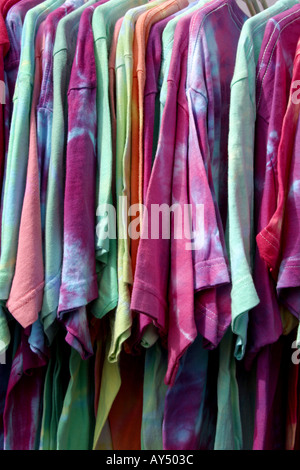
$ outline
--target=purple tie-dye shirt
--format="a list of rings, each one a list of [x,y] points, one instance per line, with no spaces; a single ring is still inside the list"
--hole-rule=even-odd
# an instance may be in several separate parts
[[[175,32],[173,51],[168,78],[168,86],[167,99],[162,119],[157,151],[148,189],[142,235],[139,247],[132,295],[131,308],[136,311],[147,315],[153,319],[163,337],[168,336],[168,368],[165,380],[166,384],[173,385],[179,365],[179,359],[197,336],[196,326],[194,320],[194,300],[192,255],[191,250],[185,250],[185,244],[189,242],[189,238],[176,239],[174,230],[182,230],[183,235],[183,216],[177,226],[173,226],[173,218],[169,218],[171,231],[171,238],[162,238],[162,225],[158,227],[159,239],[154,238],[151,232],[146,239],[147,226],[151,227],[151,211],[154,204],[166,204],[170,206],[176,202],[183,212],[184,204],[188,203],[187,187],[188,189],[186,150],[188,139],[188,125],[187,110],[183,111],[182,103],[186,102],[185,89],[179,91],[181,68],[178,63],[182,64],[183,72],[186,65],[187,39],[185,17]],[[149,216],[148,224],[144,220]]]
[[[188,156],[189,164],[189,194],[194,214],[196,214],[196,204],[203,204],[204,216],[204,227],[198,227],[193,219],[193,229],[197,231],[196,248],[193,252],[195,291],[198,291],[195,300],[195,314],[198,331],[204,338],[204,345],[209,348],[217,347],[231,321],[231,310],[228,260],[224,234],[226,230],[227,216],[227,183],[228,153],[227,149],[229,126],[230,85],[234,70],[237,46],[242,26],[247,17],[233,0],[214,0],[202,8],[195,14],[191,23],[188,58],[187,95],[189,106],[189,139]]]
[[[66,154],[66,169],[64,203],[64,241],[62,275],[59,303],[59,315],[63,315],[64,322],[68,318],[68,334],[66,340],[80,351],[82,358],[86,358],[92,355],[93,351],[86,322],[88,321],[86,309],[86,305],[98,297],[98,292],[95,250],[96,179],[96,136],[97,132],[96,97],[97,82],[92,25],[91,25],[94,9],[107,2],[103,0],[88,7],[83,13],[80,20],[74,61],[72,67],[68,91],[68,136]],[[77,337],[82,344],[80,350]]]
[[[270,201],[269,195],[277,185],[277,157],[283,122],[287,107],[293,69],[293,63],[299,36],[300,14],[300,5],[296,6],[272,18],[267,24],[259,59],[257,66],[256,91],[257,114],[255,136],[255,216],[254,221],[256,234],[262,230],[267,224],[274,212],[274,200]],[[272,350],[283,332],[278,298],[276,294],[276,286],[267,265],[256,250],[254,270],[254,282],[261,302],[249,313],[248,344],[246,355],[247,367],[251,364],[254,357],[259,353],[257,361],[257,378],[255,427],[253,449],[268,449],[277,448],[278,444],[274,440],[274,434],[269,430],[274,428],[273,418],[277,418],[271,412],[274,403],[280,364],[280,360],[272,358]]]

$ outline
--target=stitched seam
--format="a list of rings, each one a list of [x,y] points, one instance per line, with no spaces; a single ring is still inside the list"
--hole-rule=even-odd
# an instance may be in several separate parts
[[[227,3],[223,4],[211,11],[203,17],[202,21],[199,27],[197,35],[194,43],[196,49],[196,44],[197,44],[200,33],[204,23],[209,16],[214,13],[220,9],[224,7],[227,7],[229,11],[231,17],[233,21],[237,27],[240,32],[241,27],[240,26],[242,25],[238,25],[237,20],[233,18],[232,13],[232,7],[226,2]],[[192,59],[192,63],[191,67],[193,67],[193,61]],[[211,7],[211,4],[209,4],[208,7]],[[193,53],[192,57],[194,57],[194,50]]]
[[[16,304],[15,308],[13,308],[13,310],[14,312],[22,308],[33,300],[36,294],[39,293],[44,286],[44,281],[41,283],[35,288],[29,291],[20,298],[18,299],[20,300],[13,300],[13,299],[6,304],[11,305],[11,302]],[[29,297],[26,301],[22,301],[23,297],[28,297],[29,295]]]
[[[285,265],[284,268],[299,268],[300,266],[300,265]]]
[[[263,84],[267,73],[270,66],[271,59],[272,59],[275,48],[279,40],[281,34],[285,29],[285,28],[291,24],[296,21],[299,21],[300,18],[298,17],[292,21],[285,25],[282,30],[280,30],[278,37],[273,47],[269,61],[262,80],[261,83],[259,99],[257,103],[257,107],[258,109],[261,100]],[[274,28],[273,35],[275,31],[275,29]],[[268,45],[271,39],[271,37],[268,43]],[[289,17],[291,15],[290,13]]]
[[[263,238],[266,242],[274,248],[277,249],[277,246],[276,246],[272,243],[265,237],[260,233],[259,232],[259,236]]]
[[[245,280],[250,278],[251,280],[251,275],[249,274],[247,275],[246,275],[239,279],[238,281],[234,282],[234,285],[238,284],[245,281]]]
[[[261,65],[257,73],[256,84],[257,82],[259,73],[262,67],[262,66],[264,59],[266,53],[270,42],[274,34],[277,30],[277,28],[275,24],[274,23],[274,28],[272,33],[267,44],[266,48],[265,48],[261,62]],[[287,18],[288,18],[294,14],[296,13],[294,12],[291,13],[280,20],[279,21],[277,24],[281,23],[281,22]],[[268,18],[271,19],[272,19],[272,17]],[[280,31],[279,34],[280,36]]]
[[[147,284],[144,284],[143,281],[138,281],[139,285],[136,286],[135,289],[141,290],[146,293],[152,295],[157,298],[157,299],[164,309],[168,308],[167,307],[167,302],[160,297],[156,292],[151,289],[148,288]]]
[[[219,318],[218,318],[216,313],[209,309],[199,302],[199,304],[205,311],[196,312],[202,316],[204,316],[205,314],[206,318],[207,318],[217,325],[217,329],[218,331],[222,330],[226,327],[226,323],[225,322],[221,323]],[[216,318],[212,317],[209,315],[208,315],[206,311],[208,311],[212,313]]]
[[[205,269],[216,266],[226,266],[226,265],[225,261],[224,263],[219,263],[213,264],[202,266],[201,266],[198,268],[195,269]]]

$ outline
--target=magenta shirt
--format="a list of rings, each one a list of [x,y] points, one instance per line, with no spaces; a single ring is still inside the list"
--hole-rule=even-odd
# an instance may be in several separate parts
[[[197,233],[196,243],[200,242],[193,252],[195,300],[195,314],[198,332],[204,337],[204,345],[208,348],[216,348],[231,322],[230,276],[225,237],[227,219],[228,149],[230,86],[234,71],[237,47],[242,27],[247,18],[234,0],[214,0],[203,7],[195,14],[191,23],[189,34],[187,89],[189,124],[188,166],[189,170],[189,197],[195,215],[197,205],[203,204],[204,222],[199,228],[193,216],[193,230]],[[204,237],[200,239],[202,228]]]
[[[281,220],[282,234],[280,249],[280,267],[277,285],[277,289],[280,297],[290,311],[298,318],[300,313],[300,268],[299,264],[300,258],[300,236],[298,222],[300,215],[299,183],[300,177],[299,153],[300,149],[300,125],[299,116],[300,108],[299,91],[295,91],[295,87],[291,87],[289,105],[284,120],[278,158],[278,163],[282,166],[278,169],[279,185],[281,182],[282,193],[286,200],[283,220]],[[298,41],[297,49],[294,61],[292,84],[300,79],[300,41]]]
[[[267,24],[257,68],[257,79],[256,96],[257,114],[255,136],[255,205],[254,220],[256,233],[260,232],[268,223],[275,211],[278,188],[278,151],[284,118],[287,107],[293,69],[293,62],[299,37],[300,15],[300,5],[296,6],[272,18]],[[273,407],[275,403],[276,391],[279,384],[280,353],[276,357],[272,352],[283,332],[278,299],[276,292],[276,285],[265,261],[260,257],[259,250],[255,251],[254,280],[260,302],[249,314],[248,343],[248,348],[246,352],[246,364],[248,368],[254,357],[259,353],[257,360],[257,377],[255,423],[253,449],[269,449],[276,448],[276,444]]]
[[[143,185],[143,200],[146,200],[147,193],[152,167],[153,140],[155,129],[155,122],[158,118],[156,114],[157,110],[155,106],[159,91],[158,83],[161,64],[162,46],[162,34],[164,29],[167,24],[175,15],[171,15],[155,24],[151,29],[147,43],[146,58],[146,79],[144,93],[144,136],[143,140],[144,144],[144,162]]]
[[[179,359],[196,337],[197,333],[194,317],[194,302],[192,252],[185,249],[185,244],[190,241],[186,239],[175,240],[174,235],[173,217],[169,219],[171,223],[171,239],[162,237],[162,224],[159,225],[159,239],[152,238],[149,232],[149,238],[143,238],[145,232],[147,212],[145,211],[142,236],[138,250],[137,263],[132,294],[131,309],[151,317],[163,337],[167,336],[168,356],[168,367],[164,383],[173,385],[179,365]],[[191,19],[185,16],[185,21],[178,24],[175,32],[173,49],[168,78],[168,87],[166,104],[164,109],[159,137],[158,146],[152,171],[146,201],[146,206],[148,210],[148,226],[151,227],[151,204],[166,204],[170,206],[175,202],[181,205],[186,204],[188,200],[187,157],[188,129],[188,118],[185,91],[179,88],[181,74],[186,70],[187,27],[185,22]]]
[[[300,6],[296,4],[293,8],[274,17],[267,24],[257,68],[257,86],[256,90],[257,112],[255,140],[255,229],[257,234],[267,225],[275,210],[276,206],[278,182],[278,170],[277,163],[278,151],[284,118],[287,107],[293,69],[293,62],[299,37],[298,32],[300,21]],[[282,333],[282,327],[276,290],[276,286],[266,264],[257,250],[255,256],[254,279],[260,302],[251,312],[249,317],[248,362],[263,346],[275,342]]]
[[[86,305],[98,297],[98,292],[95,251],[96,177],[96,150],[95,145],[97,132],[96,93],[97,84],[93,34],[91,21],[94,11],[98,6],[104,4],[107,0],[103,0],[90,6],[83,12],[80,20],[75,54],[76,58],[73,62],[68,91],[68,136],[66,154],[66,166],[64,204],[64,242],[62,274],[58,312],[59,317],[63,322],[67,330],[66,341],[79,352],[82,358],[86,359],[94,354],[89,331],[89,318],[87,314]]]

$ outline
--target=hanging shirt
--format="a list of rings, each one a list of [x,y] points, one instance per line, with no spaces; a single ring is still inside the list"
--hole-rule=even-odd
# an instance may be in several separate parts
[[[184,85],[184,80],[180,83],[180,73],[184,71],[184,67],[187,51],[186,37],[190,19],[190,15],[181,22],[175,34],[173,51],[168,78],[168,93],[161,126],[157,151],[151,176],[148,190],[144,220],[137,261],[137,265],[132,295],[131,309],[150,316],[164,338],[168,335],[168,368],[165,380],[165,384],[173,384],[177,373],[180,358],[197,335],[194,320],[194,302],[192,256],[191,251],[185,249],[185,245],[188,241],[183,235],[180,240],[175,238],[176,231],[183,228],[183,209],[188,200],[187,185],[187,160],[184,152],[186,148],[188,139],[188,117],[183,104],[187,107]],[[170,237],[162,237],[163,228],[157,220],[157,236],[154,237],[152,232],[153,216],[150,211],[154,204],[167,204],[170,208],[173,203],[180,207],[182,214],[182,218],[174,226],[169,215],[164,214],[163,219],[164,223],[170,223]]]
[[[66,2],[66,9],[63,5],[47,18],[45,26],[45,43],[42,62],[43,78],[39,100],[36,111],[37,115],[37,141],[38,159],[40,163],[40,204],[42,231],[42,246],[45,265],[44,268],[44,273],[46,281],[46,287],[44,293],[43,304],[41,319],[44,329],[46,335],[51,345],[56,329],[55,319],[56,317],[56,311],[48,311],[52,304],[45,306],[45,300],[50,298],[49,288],[54,289],[55,283],[49,281],[49,258],[47,255],[52,248],[54,249],[53,243],[45,235],[45,228],[46,210],[49,163],[51,151],[51,138],[53,114],[53,50],[57,25],[61,18],[74,9],[82,5],[83,0],[76,1]],[[49,208],[51,203],[48,198]]]
[[[43,159],[38,160],[38,148],[37,133],[41,130],[37,128],[36,115],[36,109],[40,97],[42,77],[41,73],[42,69],[42,57],[45,45],[43,45],[36,59],[35,69],[36,73],[35,82],[31,107],[31,113],[27,175],[20,226],[16,267],[15,273],[9,298],[7,304],[10,311],[16,318],[21,316],[29,324],[37,320],[38,314],[41,310],[43,297],[44,279],[43,250],[42,243],[42,226],[40,192],[41,194],[40,182],[45,171]],[[46,23],[56,25],[58,21],[77,5],[74,1],[62,6],[48,16]],[[37,71],[40,71],[38,78]],[[80,0],[76,3],[80,5]]]
[[[143,141],[143,164],[144,168],[143,175],[143,200],[145,200],[152,166],[152,153],[155,115],[155,102],[157,83],[161,60],[161,38],[164,28],[174,15],[181,13],[180,9],[179,11],[170,16],[163,19],[154,24],[150,31],[145,55],[146,63],[146,71],[144,95],[143,106],[144,104]],[[153,331],[152,320],[147,316],[141,314],[137,316],[138,326],[138,336],[136,340],[138,342],[142,341],[142,346],[149,348],[158,338],[158,334],[149,337],[149,332]],[[140,213],[139,218],[142,218]]]
[[[53,53],[53,111],[51,135],[51,145],[48,176],[46,213],[45,222],[45,282],[42,312],[42,317],[47,317],[47,328],[50,328],[58,313],[58,318],[64,323],[67,331],[66,341],[78,350],[82,357],[87,357],[92,354],[92,349],[87,316],[84,308],[69,312],[60,310],[58,312],[63,254],[63,225],[64,177],[65,173],[64,162],[67,140],[67,93],[73,60],[75,53],[80,17],[85,8],[95,2],[91,0],[62,19],[57,25]]]
[[[39,355],[35,353],[30,349],[28,341],[28,329],[22,332],[21,342],[14,356],[7,390],[4,414],[4,450],[37,450],[39,445],[39,438],[40,424],[42,413],[42,399],[45,376],[48,359],[47,355]],[[20,432],[15,432],[17,428]]]
[[[97,129],[96,136],[97,146],[96,150],[97,160],[97,176],[96,199],[97,208],[96,249],[96,256],[102,269],[99,273],[99,298],[93,302],[91,308],[94,315],[99,319],[110,311],[111,330],[115,331],[113,325],[115,314],[114,309],[118,303],[116,243],[116,234],[111,235],[110,219],[113,200],[112,188],[113,172],[113,156],[111,118],[109,103],[109,65],[108,60],[115,24],[130,8],[140,5],[143,1],[123,0],[108,4],[97,8],[93,16],[92,25],[95,53],[95,59],[97,78],[96,106],[97,112]],[[106,355],[102,375],[102,382],[97,413],[94,440],[94,447],[98,448],[103,426],[107,420],[108,414],[121,386],[121,378],[117,358],[112,365],[108,364],[109,359]],[[112,436],[115,431],[111,425]],[[104,384],[109,381],[109,388]]]
[[[281,255],[281,243],[283,228],[286,229],[283,225],[284,214],[286,199],[288,193],[291,161],[294,149],[295,137],[299,116],[299,104],[295,94],[295,89],[297,86],[300,75],[299,53],[300,45],[298,45],[294,61],[292,81],[292,86],[290,92],[288,107],[284,119],[281,134],[281,138],[278,150],[277,161],[278,183],[269,189],[267,195],[269,205],[276,208],[274,213],[267,226],[260,231],[256,238],[260,255],[266,262],[275,281],[277,281]],[[297,231],[292,233],[296,235]]]
[[[199,335],[181,359],[174,386],[168,389],[165,402],[165,409],[163,425],[163,440],[164,450],[199,450],[201,436],[203,423],[203,418],[205,399],[208,362],[208,351],[202,347],[202,339]],[[178,402],[178,396],[182,398]],[[174,414],[174,409],[178,410]],[[207,426],[205,431],[208,432]]]
[[[198,331],[207,342],[207,347],[216,347],[230,324],[231,318],[228,263],[224,233],[226,229],[227,209],[227,170],[228,158],[227,149],[230,84],[234,68],[236,51],[241,29],[247,18],[235,1],[224,1],[220,0],[209,4],[195,16],[191,26],[189,48],[187,88],[187,94],[189,105],[189,193],[192,206],[192,224],[196,234],[193,254],[195,291],[199,291],[196,298],[196,317]],[[197,226],[197,207],[203,203],[204,219],[204,228]],[[201,239],[201,230],[205,232]]]
[[[232,280],[231,300],[232,314],[232,330],[238,336],[235,354],[239,360],[244,355],[247,337],[248,311],[260,302],[253,282],[252,273],[254,261],[254,228],[253,224],[254,198],[254,126],[256,117],[255,78],[255,70],[261,47],[267,21],[275,15],[290,8],[295,4],[294,0],[279,0],[273,5],[247,21],[243,27],[238,46],[234,75],[231,84],[229,127],[228,148],[228,207],[230,264]],[[239,182],[245,180],[245,185]]]
[[[57,450],[91,450],[94,429],[95,417],[93,412],[94,396],[93,370],[94,358],[83,360],[75,349],[72,348],[70,355],[70,381],[66,393],[57,431]]]
[[[134,35],[134,28],[139,16],[146,11],[162,3],[163,0],[157,0],[128,11],[125,15],[120,30],[116,53],[116,60],[115,64],[116,74],[116,115],[117,119],[116,174],[116,188],[118,231],[118,245],[117,260],[118,278],[119,298],[116,312],[112,327],[113,332],[112,337],[112,342],[109,355],[111,361],[116,361],[121,349],[122,345],[130,335],[132,321],[130,309],[130,298],[129,287],[132,283],[132,273],[130,255],[130,243],[128,235],[128,210],[130,206],[130,171],[131,165],[130,161],[131,143],[131,106],[132,84],[133,64],[132,47]]]
[[[157,112],[155,118],[155,128],[156,126],[160,127],[162,118],[162,114],[166,103],[167,92],[168,88],[168,74],[170,66],[171,59],[174,42],[174,36],[176,27],[181,18],[189,11],[190,12],[195,11],[210,0],[200,0],[195,2],[190,3],[188,7],[184,10],[177,16],[168,23],[163,32],[162,39],[162,47],[161,64],[158,81],[159,95],[159,103],[157,103]],[[152,164],[154,160],[157,144],[158,134],[154,142],[154,146],[152,154]]]
[[[143,394],[143,410],[141,432],[141,450],[163,450],[162,425],[165,407],[165,398],[167,390],[164,380],[167,369],[167,350],[161,345],[160,341],[156,341],[154,345],[146,350],[145,359],[144,375]]]
[[[86,34],[92,15],[97,4],[88,7],[84,12],[80,20],[76,50],[76,58],[73,62],[68,91],[68,136],[66,150],[66,165],[64,203],[64,227],[63,260],[59,305],[60,315],[72,317],[80,315],[83,322],[87,322],[86,305],[96,298],[98,294],[95,254],[95,237],[96,163],[95,147],[96,133],[96,72],[93,42],[91,36]],[[83,352],[83,359],[86,353],[93,354],[90,346],[88,351]],[[82,111],[88,109],[88,113]]]
[[[95,45],[95,57],[97,76],[98,91],[96,95],[97,115],[97,178],[96,201],[97,206],[96,247],[96,257],[100,264],[99,285],[99,298],[93,303],[92,312],[97,318],[101,317],[111,311],[117,306],[118,298],[117,263],[117,252],[116,231],[111,231],[115,213],[113,192],[113,172],[115,168],[113,157],[111,118],[109,103],[109,65],[108,61],[114,27],[117,20],[121,18],[131,6],[135,6],[142,2],[126,3],[122,1],[118,4],[114,15],[108,15],[108,23],[111,29],[106,28],[104,33],[104,26],[103,15],[107,15],[108,6],[97,10],[93,16],[93,34]]]
[[[21,216],[15,272],[7,304],[9,311],[19,322],[29,325],[33,324],[38,318],[38,314],[41,308],[43,295],[44,279],[44,275],[43,258],[41,240],[41,230],[39,174],[39,164],[37,156],[36,107],[40,93],[42,77],[42,69],[43,37],[37,43],[36,47],[34,84],[32,97],[30,119],[29,140],[28,161],[26,183]],[[39,50],[36,49],[39,42]],[[40,28],[38,34],[41,35]]]
[[[198,449],[204,401],[207,370],[208,352],[202,348],[202,338],[197,337],[194,319],[194,287],[192,255],[190,250],[186,250],[187,240],[181,238],[175,239],[179,223],[172,225],[170,276],[170,284],[168,296],[169,306],[168,331],[168,368],[165,381],[172,385],[166,393],[163,427],[163,443],[164,449]],[[188,167],[187,152],[189,127],[188,122],[188,106],[186,92],[189,34],[190,27],[195,13],[191,12],[179,20],[175,30],[174,43],[171,62],[168,77],[168,95],[162,119],[162,124],[167,123],[170,115],[169,102],[169,96],[175,101],[177,87],[176,122],[171,205],[180,204],[181,208],[188,204]],[[149,187],[149,196],[154,174],[159,155],[157,155],[155,161]],[[181,418],[179,423],[173,411],[176,402]],[[165,161],[169,158],[166,152]],[[167,126],[163,131],[167,134]],[[159,139],[158,149],[161,142]]]
[[[39,450],[57,450],[57,434],[58,424],[61,416],[64,403],[64,399],[69,385],[70,375],[69,361],[71,349],[65,340],[65,332],[61,325],[57,331],[56,335],[52,342],[50,352],[50,357],[44,381],[43,400],[43,411],[41,423],[41,428],[39,446]]]
[[[168,365],[168,359],[166,350],[158,340],[154,346],[152,346],[153,342],[157,340],[158,334],[150,335],[150,341],[148,339],[153,327],[151,317],[141,314],[139,325],[140,330],[139,334],[140,336],[144,333],[141,343],[144,347],[147,347],[145,361],[144,384],[144,398],[142,428],[142,448],[148,450],[163,449],[162,434],[162,430],[161,423],[163,422],[165,398],[167,390],[164,380]],[[193,6],[193,3],[184,9],[177,12],[170,17],[160,21],[153,26],[150,33],[147,46],[146,63],[146,77],[144,99],[144,168],[144,177],[143,184],[145,201],[149,182],[152,164],[152,151],[155,155],[158,136],[159,115],[157,106],[159,103],[159,93],[160,87],[158,81],[161,64],[162,54],[162,36],[171,23],[187,14]]]
[[[141,227],[142,216],[143,192],[143,138],[144,118],[146,115],[143,110],[144,106],[144,90],[146,78],[145,47],[146,47],[151,24],[155,24],[160,18],[168,17],[170,13],[181,11],[186,6],[186,2],[167,2],[162,5],[157,7],[145,13],[138,19],[136,27],[133,45],[133,61],[132,105],[131,114],[132,127],[131,130],[131,194],[130,198],[131,204],[133,210],[130,227]],[[143,339],[143,344],[148,346],[154,342],[158,337],[152,324],[151,319],[146,319],[144,315],[139,315],[137,320],[139,324],[138,330],[144,330],[148,324],[152,325],[145,332]],[[131,255],[133,275],[134,276],[139,238],[131,237]],[[139,206],[139,215],[135,217],[136,210]]]
[[[255,192],[255,229],[257,233],[265,226],[274,210],[270,203],[268,195],[277,184],[277,157],[283,122],[288,103],[288,96],[292,79],[293,63],[298,39],[297,26],[300,20],[300,6],[296,5],[289,10],[278,15],[268,22],[257,67],[257,81],[256,96],[257,110],[255,144],[255,177],[256,181]],[[257,249],[255,259],[254,276],[255,284],[261,303],[252,311],[249,321],[249,329],[247,358],[249,362],[262,347],[276,341],[282,333],[282,325],[279,306],[276,294],[274,282]]]
[[[299,36],[300,6],[296,5],[288,11],[280,14],[270,20],[267,25],[257,67],[257,81],[256,96],[257,116],[256,121],[255,176],[256,180],[254,224],[256,234],[266,225],[274,211],[274,207],[269,207],[267,194],[277,182],[277,157],[283,122],[288,102],[288,95],[291,83],[293,67],[293,61]],[[273,420],[277,417],[271,411],[274,406],[276,395],[276,390],[280,375],[280,350],[277,360],[273,360],[273,350],[280,347],[279,338],[283,333],[280,311],[274,282],[264,262],[259,255],[258,249],[255,256],[254,274],[255,285],[260,299],[260,304],[252,310],[249,316],[248,350],[246,358],[248,366],[259,351],[261,351],[257,361],[257,384],[254,440],[253,449],[259,449],[278,448]],[[264,385],[265,380],[269,384],[267,389]]]
[[[300,76],[300,45],[298,41],[293,67],[293,72],[288,104],[282,127],[281,136],[277,157],[278,175],[278,187],[273,188],[278,190],[277,208],[268,226],[258,234],[257,240],[260,251],[268,255],[268,266],[272,267],[272,276],[276,276],[276,269],[280,268],[277,285],[277,289],[283,302],[295,316],[299,318],[300,307],[298,298],[299,286],[298,262],[299,258],[297,216],[299,212],[298,192],[297,188],[299,177],[299,167],[297,160],[300,138],[299,109],[300,111],[297,87]],[[273,238],[271,247],[266,249],[267,241],[263,245],[264,238],[269,241],[270,233]]]
[[[14,108],[11,127],[11,134],[15,137],[10,142],[8,150],[4,192],[3,201],[1,250],[0,273],[1,297],[4,301],[8,298],[15,267],[20,220],[25,187],[28,153],[29,125],[30,106],[32,93],[32,87],[34,68],[34,54],[31,53],[33,47],[36,30],[47,14],[61,4],[60,2],[54,2],[50,0],[30,10],[26,16],[22,36],[22,45],[19,71],[14,96]],[[26,320],[20,319],[24,327],[28,324]]]
[[[133,67],[132,90],[131,121],[131,175],[130,179],[131,183],[131,197],[130,195],[131,206],[137,205],[140,209],[140,214],[137,219],[132,213],[132,220],[131,227],[142,220],[142,210],[143,196],[142,192],[143,178],[143,128],[144,114],[143,110],[144,102],[144,90],[146,77],[145,70],[145,51],[150,30],[153,24],[165,17],[187,6],[187,0],[169,0],[145,13],[140,16],[136,24],[133,45]],[[131,251],[132,271],[134,276],[139,238],[131,237]]]
[[[13,360],[6,402],[4,417],[5,439],[5,448],[18,448],[19,444],[24,449],[35,449],[37,444],[35,440],[39,438],[39,422],[41,418],[41,410],[43,382],[47,361],[48,351],[44,343],[44,339],[41,325],[37,323],[32,327],[23,332],[23,339],[16,355]],[[38,30],[36,39],[35,52],[35,61],[34,88],[32,100],[34,110],[38,98],[41,80],[41,57],[43,46],[44,25],[46,21],[43,21]],[[18,440],[14,434],[14,426],[23,427],[24,435],[29,435],[31,431],[33,435],[30,440]],[[31,144],[35,141],[35,114],[33,111],[30,118],[30,136]],[[25,413],[19,400],[19,390],[22,390],[27,402],[32,403],[29,407],[29,412]],[[28,165],[29,180],[37,174],[37,169],[32,161]],[[26,376],[29,373],[30,369],[34,369],[32,381],[37,381],[36,386],[36,391],[34,391],[32,385]],[[16,422],[16,415],[18,416],[19,422]],[[32,148],[29,148],[29,153],[32,153]],[[38,264],[35,268],[39,269]]]
[[[21,50],[21,40],[24,21],[26,13],[32,8],[41,3],[41,0],[22,0],[15,5],[8,11],[5,23],[10,43],[10,47],[5,58],[5,90],[6,94],[5,99],[5,108],[4,112],[5,118],[5,151],[7,155],[9,141],[10,129],[13,107],[13,96],[18,72]]]
[[[159,129],[159,97],[160,87],[159,76],[162,68],[161,66],[163,59],[163,40],[165,32],[169,29],[169,23],[175,25],[180,18],[191,8],[199,2],[194,2],[185,8],[162,20],[155,24],[151,29],[147,45],[146,58],[146,75],[144,97],[144,112],[143,135],[143,162],[144,166],[143,177],[143,200],[146,200],[147,193],[152,166],[153,157],[156,151]],[[172,26],[173,32],[173,41],[174,35],[175,27]]]

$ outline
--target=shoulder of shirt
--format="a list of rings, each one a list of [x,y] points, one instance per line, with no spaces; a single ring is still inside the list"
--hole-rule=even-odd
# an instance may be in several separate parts
[[[218,11],[221,6],[221,8],[229,4],[225,1],[222,2],[218,0],[216,1],[212,1],[205,4],[197,11],[194,13],[192,21],[193,21],[193,25],[197,28],[202,28],[206,20],[209,16],[211,14],[215,11]]]
[[[295,20],[300,19],[300,4],[296,4],[293,8],[280,12],[276,15],[268,20],[266,26],[266,32],[273,35],[273,37],[278,37],[287,26],[295,21]],[[280,15],[280,18],[277,17]]]

